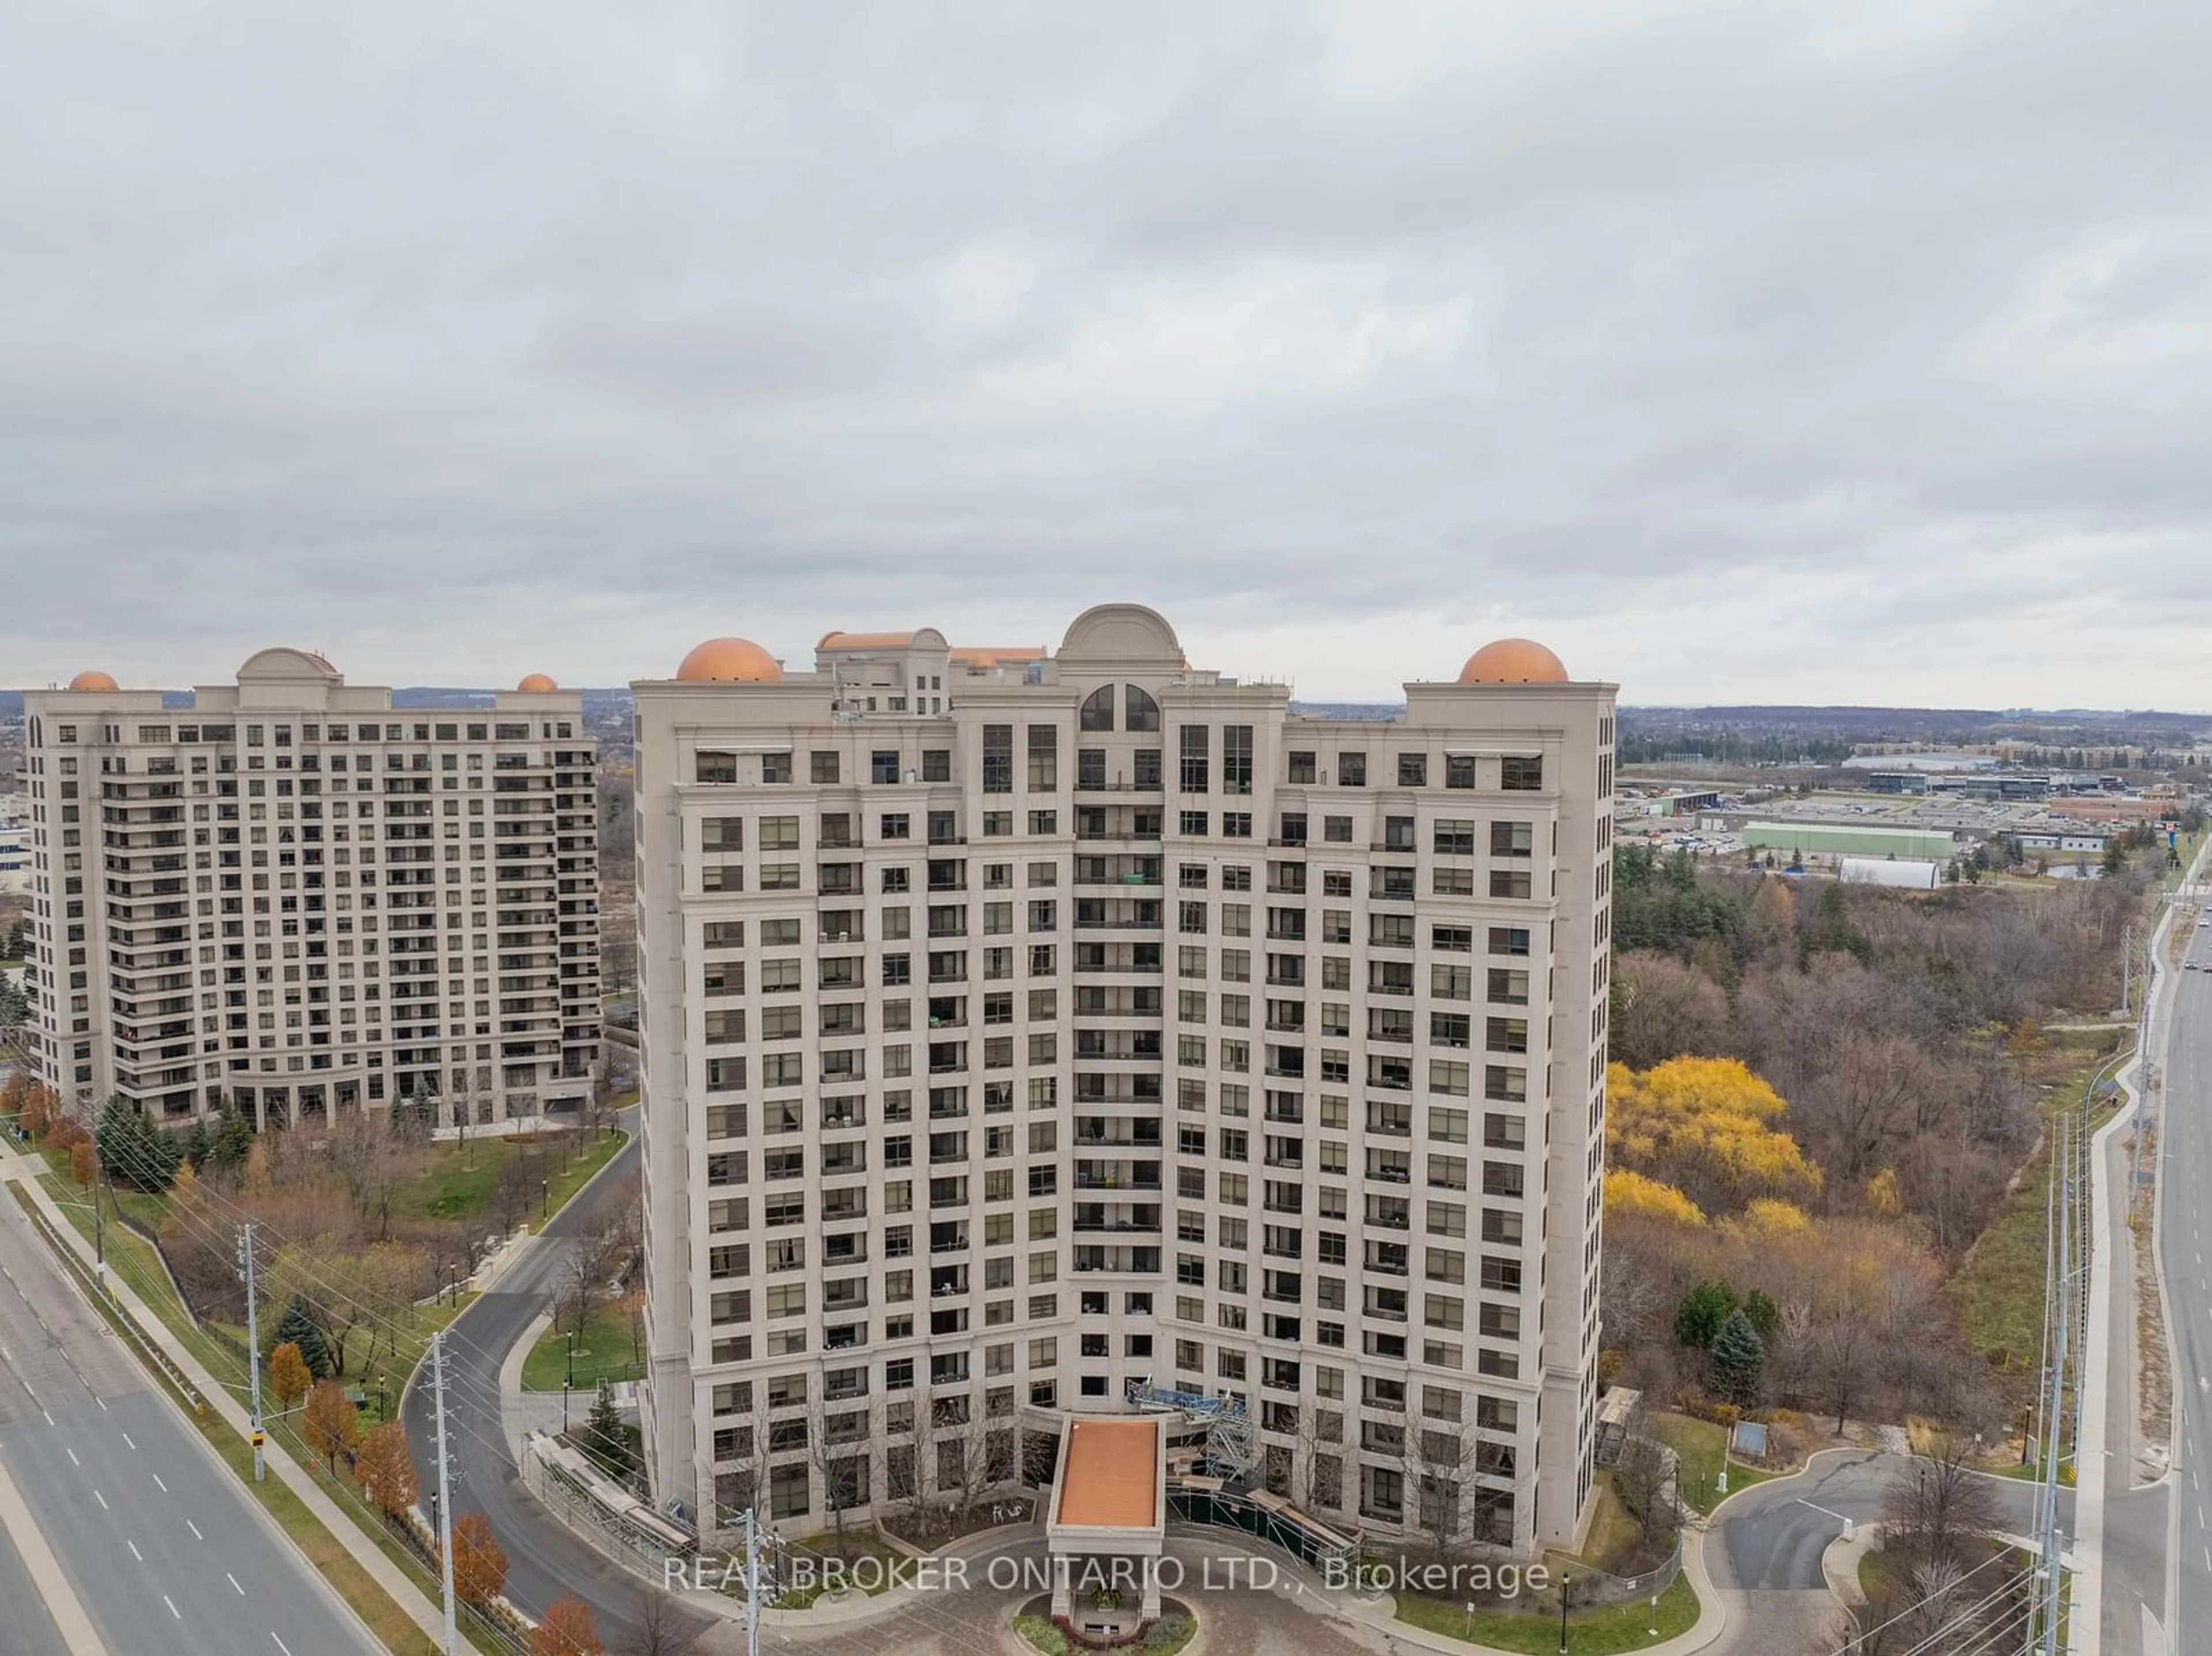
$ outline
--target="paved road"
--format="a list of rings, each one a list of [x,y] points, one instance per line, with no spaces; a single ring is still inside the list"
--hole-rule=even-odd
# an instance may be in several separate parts
[[[2208,1301],[2205,1249],[2212,1244],[2212,969],[2185,970],[2179,974],[2172,1004],[2173,1023],[2165,1077],[2166,1133],[2161,1149],[2161,1256],[2170,1294],[2171,1338],[2180,1397],[2167,1541],[2168,1603],[2178,1606],[2177,1628],[2212,1629],[2212,1396],[2205,1390],[2212,1368],[2212,1301]],[[2212,926],[2198,926],[2189,943],[2187,961],[2212,968]],[[2107,1546],[2107,1557],[2118,1557],[2123,1550],[2117,1538]],[[2154,1605],[2163,1622],[2167,1605]]]
[[[177,1656],[380,1656],[380,1650],[322,1579],[282,1539],[245,1490],[153,1386],[137,1363],[67,1283],[11,1196],[0,1195],[0,1459],[112,1656],[177,1652]],[[0,1568],[0,1603],[8,1606],[0,1648],[16,1650],[15,1606],[39,1604],[7,1590],[7,1571]]]
[[[564,1238],[612,1222],[635,1193],[639,1149],[635,1137],[597,1181],[551,1221],[539,1246],[455,1319],[447,1373],[449,1411],[468,1429],[458,1436],[456,1513],[483,1512],[509,1557],[506,1595],[527,1611],[539,1612],[562,1592],[574,1592],[591,1607],[602,1638],[617,1647],[635,1631],[641,1580],[568,1531],[524,1488],[500,1424],[499,1372],[501,1363],[530,1323],[545,1309],[565,1257]],[[434,1479],[435,1431],[428,1372],[406,1392],[402,1414],[427,1495]],[[711,1623],[686,1612],[683,1639],[691,1638]]]
[[[46,1608],[36,1584],[8,1536],[0,1532],[0,1608],[5,1617],[9,1656],[70,1656],[67,1648]]]
[[[1857,1524],[1879,1519],[1889,1486],[1909,1461],[1899,1456],[1870,1450],[1824,1454],[1801,1477],[1757,1486],[1727,1502],[1705,1556],[1717,1586],[1729,1596],[1729,1629],[1716,1649],[1720,1656],[1770,1656],[1781,1652],[1814,1653],[1832,1648],[1830,1635],[1840,1625],[1837,1605],[1825,1588],[1820,1561],[1826,1546],[1840,1536],[1845,1517]],[[2033,1527],[2033,1486],[2021,1481],[1991,1477],[2001,1525],[2012,1533],[2027,1533]],[[2062,1495],[2062,1528],[2072,1530],[2072,1495]]]

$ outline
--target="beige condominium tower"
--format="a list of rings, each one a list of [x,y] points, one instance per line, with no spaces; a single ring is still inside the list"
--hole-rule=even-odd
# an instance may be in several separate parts
[[[738,638],[702,643],[669,678],[635,684],[649,1362],[644,1419],[654,1490],[720,1531],[745,1506],[794,1529],[1036,1469],[1031,1446],[1073,1415],[1170,1393],[1239,1399],[1249,1430],[1245,1475],[1347,1526],[1528,1550],[1573,1539],[1589,1501],[1595,1385],[1614,686],[1572,681],[1550,651],[1520,640],[1481,648],[1453,678],[1407,683],[1401,717],[1357,721],[1292,714],[1287,688],[1194,669],[1159,614],[1118,604],[1079,616],[1057,650],[956,648],[937,632],[824,635],[805,671]]]
[[[538,674],[482,707],[392,707],[388,689],[350,685],[319,655],[273,647],[247,659],[231,684],[199,688],[180,706],[157,689],[125,690],[100,671],[25,697],[33,833],[36,989],[29,1031],[39,1073],[81,1112],[118,1094],[159,1122],[184,1123],[232,1097],[258,1125],[293,1125],[410,1101],[446,1125],[543,1113],[588,1098],[599,1042],[594,749],[581,731],[580,699]]]

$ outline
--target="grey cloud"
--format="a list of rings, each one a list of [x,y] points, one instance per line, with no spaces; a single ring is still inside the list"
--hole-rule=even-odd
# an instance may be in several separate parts
[[[0,615],[0,680],[44,682],[96,658],[128,682],[187,682],[276,638],[319,645],[358,678],[488,681],[542,667],[574,683],[661,672],[704,632],[740,630],[796,657],[827,627],[934,623],[982,641],[1050,642],[1082,604],[1131,596],[1166,611],[1200,660],[1297,673],[1302,695],[1376,698],[1502,630],[1537,632],[1634,697],[2202,705],[2192,626],[2212,604],[2205,452],[2212,419],[2212,118],[2197,88],[2212,23],[2200,7],[2034,3],[1327,6],[582,6],[21,8],[0,22],[0,509],[12,601]]]

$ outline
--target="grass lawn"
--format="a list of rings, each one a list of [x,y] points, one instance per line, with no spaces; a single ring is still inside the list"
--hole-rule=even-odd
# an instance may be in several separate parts
[[[422,1180],[404,1196],[400,1210],[413,1216],[436,1218],[471,1218],[489,1211],[501,1168],[512,1158],[520,1158],[528,1168],[533,1188],[541,1180],[546,1186],[537,1210],[526,1216],[532,1218],[559,1209],[622,1148],[628,1136],[619,1131],[580,1141],[563,1166],[562,1147],[557,1138],[509,1139],[485,1137],[463,1143],[441,1143],[432,1151],[433,1165]]]
[[[1569,1614],[1570,1650],[1577,1656],[1613,1656],[1644,1649],[1687,1631],[1696,1622],[1700,1606],[1687,1578],[1679,1577],[1659,1598],[1656,1640],[1648,1632],[1653,1624],[1650,1600]],[[1556,1608],[1549,1615],[1478,1609],[1470,1619],[1464,1605],[1402,1593],[1397,1597],[1397,1619],[1433,1633],[1530,1656],[1553,1656],[1559,1647],[1559,1624]]]
[[[248,1394],[248,1376],[235,1350],[186,1317],[151,1246],[120,1226],[106,1225],[103,1251],[109,1272],[126,1283],[216,1377],[242,1398]],[[465,1293],[458,1305],[449,1301],[413,1307],[411,1323],[376,1331],[373,1338],[358,1333],[348,1344],[347,1384],[364,1387],[370,1398],[363,1416],[364,1427],[378,1417],[377,1392],[381,1386],[395,1411],[406,1379],[426,1350],[432,1334],[449,1324],[475,1296]],[[84,1192],[65,1180],[48,1176],[44,1184],[70,1223],[89,1240],[94,1231]],[[220,1331],[243,1347],[246,1335],[243,1327],[224,1327]],[[278,1309],[264,1307],[264,1332]]]
[[[1680,1456],[1683,1503],[1701,1513],[1710,1513],[1723,1497],[1717,1485],[1728,1432],[1720,1425],[1680,1414],[1656,1412],[1647,1416],[1648,1429]],[[1745,1465],[1733,1459],[1729,1463],[1729,1492],[1734,1492],[1781,1475]]]
[[[602,1380],[618,1381],[639,1378],[630,1319],[617,1302],[597,1305],[586,1324],[583,1338],[577,1344],[574,1370],[575,1388],[580,1392],[593,1392]],[[533,1346],[524,1363],[521,1385],[526,1391],[559,1392],[568,1374],[567,1332],[550,1327]]]

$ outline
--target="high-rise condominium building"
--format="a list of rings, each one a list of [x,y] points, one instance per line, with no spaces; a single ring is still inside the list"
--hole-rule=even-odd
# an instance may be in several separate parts
[[[1078,617],[1058,651],[955,649],[938,633],[826,635],[803,672],[735,638],[702,644],[670,679],[635,685],[649,1363],[645,1420],[654,1486],[720,1528],[738,1508],[816,1522],[1038,1465],[1029,1436],[1148,1388],[1240,1398],[1251,1429],[1250,1476],[1349,1525],[1530,1548],[1573,1538],[1590,1494],[1599,1273],[1613,686],[1574,682],[1541,646],[1512,640],[1478,651],[1455,679],[1407,683],[1402,717],[1360,722],[1291,714],[1286,689],[1192,668],[1167,622],[1146,608],[1111,604]]]
[[[320,656],[279,647],[254,654],[230,685],[198,688],[182,707],[94,671],[26,697],[37,968],[32,1033],[39,1071],[65,1099],[88,1108],[119,1094],[158,1121],[185,1122],[229,1096],[261,1125],[289,1124],[411,1100],[444,1122],[489,1122],[588,1096],[599,1044],[594,751],[581,729],[580,699],[536,674],[485,707],[392,707],[388,689],[350,685]]]

